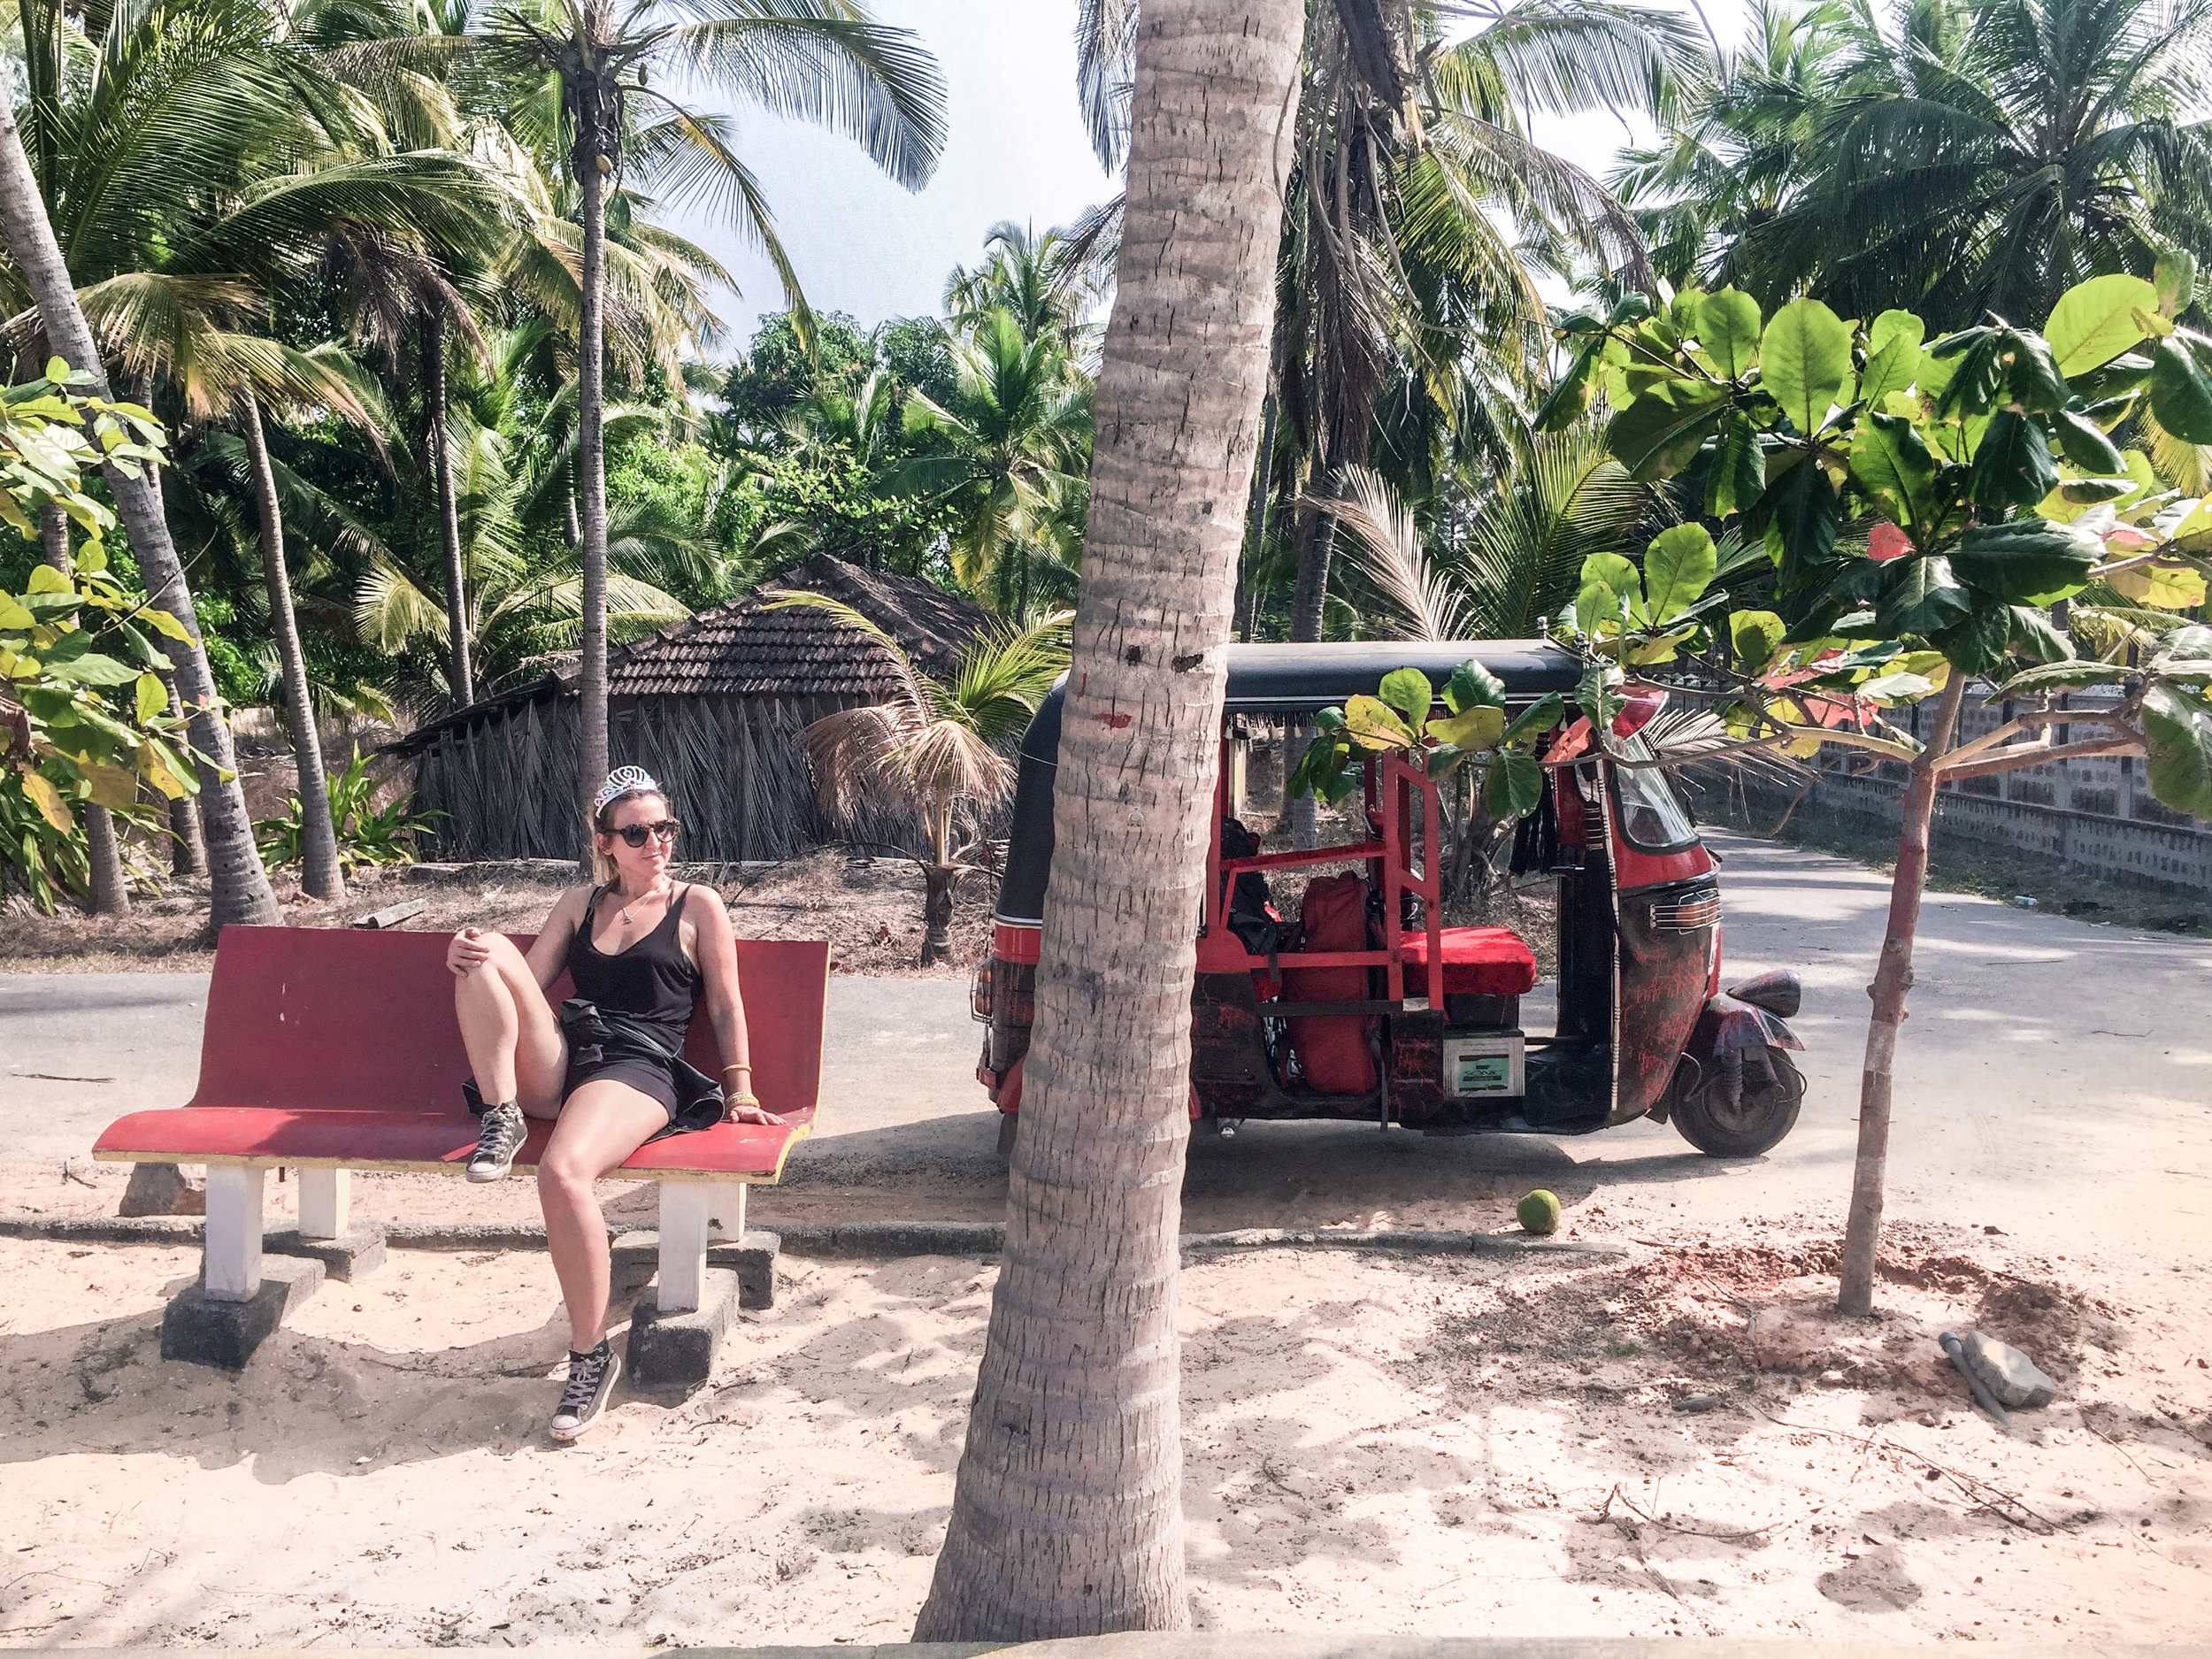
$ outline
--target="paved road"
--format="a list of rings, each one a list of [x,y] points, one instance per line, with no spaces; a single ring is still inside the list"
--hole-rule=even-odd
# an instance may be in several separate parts
[[[1931,895],[1921,932],[1918,983],[1900,1059],[1890,1214],[1999,1226],[2016,1237],[2079,1240],[2159,1260],[2212,1261],[2212,942],[2100,926],[1961,895]],[[1839,1215],[1849,1181],[1867,995],[1887,899],[1886,879],[1849,863],[1744,838],[1715,835],[1724,855],[1729,973],[1792,965],[1805,975],[1808,1102],[1798,1131],[1766,1159],[1726,1164],[1698,1156],[1670,1129],[1640,1123],[1594,1137],[1439,1140],[1353,1125],[1248,1125],[1233,1140],[1194,1142],[1186,1196],[1190,1225],[1360,1224],[1496,1225],[1517,1193],[1540,1182],[1608,1232],[1651,1217],[1697,1221]],[[761,1197],[762,1219],[892,1214],[992,1217],[1004,1192],[989,1113],[972,1077],[979,1038],[954,980],[833,980],[822,1133],[795,1152],[787,1188]],[[0,976],[0,1157],[48,1164],[83,1148],[111,1115],[136,1106],[180,1103],[191,1091],[204,980],[196,975]],[[1548,1015],[1540,997],[1524,1004],[1532,1029]],[[114,1081],[54,1082],[33,1072]]]

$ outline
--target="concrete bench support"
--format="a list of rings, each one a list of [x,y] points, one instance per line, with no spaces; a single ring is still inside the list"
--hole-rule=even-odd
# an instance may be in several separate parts
[[[346,1283],[357,1280],[382,1265],[386,1258],[385,1230],[376,1224],[353,1222],[350,1214],[349,1170],[307,1166],[297,1171],[299,1226],[265,1234],[263,1249],[267,1254],[319,1261],[329,1277]]]
[[[163,1317],[161,1344],[162,1356],[239,1371],[290,1310],[319,1290],[326,1271],[319,1260],[265,1259],[263,1230],[266,1170],[257,1165],[211,1165],[208,1170],[203,1270],[200,1280],[172,1300]]]
[[[298,1171],[298,1201],[299,1233],[304,1240],[336,1240],[345,1236],[350,1222],[350,1171],[342,1169],[326,1168],[303,1168]]]
[[[207,1170],[203,1284],[204,1298],[211,1302],[249,1302],[255,1297],[263,1279],[263,1231],[265,1169],[242,1165],[211,1165]]]
[[[709,1244],[717,1239],[738,1239],[745,1233],[746,1188],[743,1183],[664,1180],[660,1183],[658,1264],[656,1307],[663,1314],[691,1313],[702,1309]]]

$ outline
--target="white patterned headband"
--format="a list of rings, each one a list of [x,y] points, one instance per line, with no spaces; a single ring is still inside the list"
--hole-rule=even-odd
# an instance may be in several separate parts
[[[628,795],[661,792],[661,786],[643,767],[633,764],[618,767],[609,773],[595,797],[593,810],[595,816],[614,800]]]

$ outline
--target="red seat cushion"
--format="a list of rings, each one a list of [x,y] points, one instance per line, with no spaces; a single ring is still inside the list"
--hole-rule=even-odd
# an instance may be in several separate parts
[[[326,1164],[346,1167],[407,1166],[431,1170],[459,1167],[477,1147],[479,1125],[464,1110],[441,1113],[188,1107],[131,1113],[110,1125],[96,1142],[95,1156],[108,1159],[189,1163]],[[620,1172],[646,1176],[664,1172],[772,1180],[778,1176],[792,1141],[806,1133],[804,1125],[769,1125],[732,1123],[647,1143],[625,1161]],[[528,1139],[514,1162],[518,1168],[534,1167],[549,1137],[552,1124],[534,1119]]]
[[[1517,997],[1534,988],[1538,977],[1536,960],[1528,944],[1510,929],[1501,927],[1453,927],[1441,929],[1440,941],[1444,962],[1445,994]],[[1406,964],[1405,984],[1409,995],[1427,995],[1428,938],[1425,933],[1407,933],[1401,951]]]

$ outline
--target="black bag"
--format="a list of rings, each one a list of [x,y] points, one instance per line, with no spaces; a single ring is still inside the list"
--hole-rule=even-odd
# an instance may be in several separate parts
[[[1271,902],[1271,895],[1264,876],[1257,871],[1246,871],[1233,877],[1226,919],[1227,925],[1252,955],[1272,956],[1286,947],[1294,929],[1283,921]],[[1261,851],[1258,841],[1239,818],[1225,816],[1221,821],[1221,845],[1224,860],[1255,856]]]

